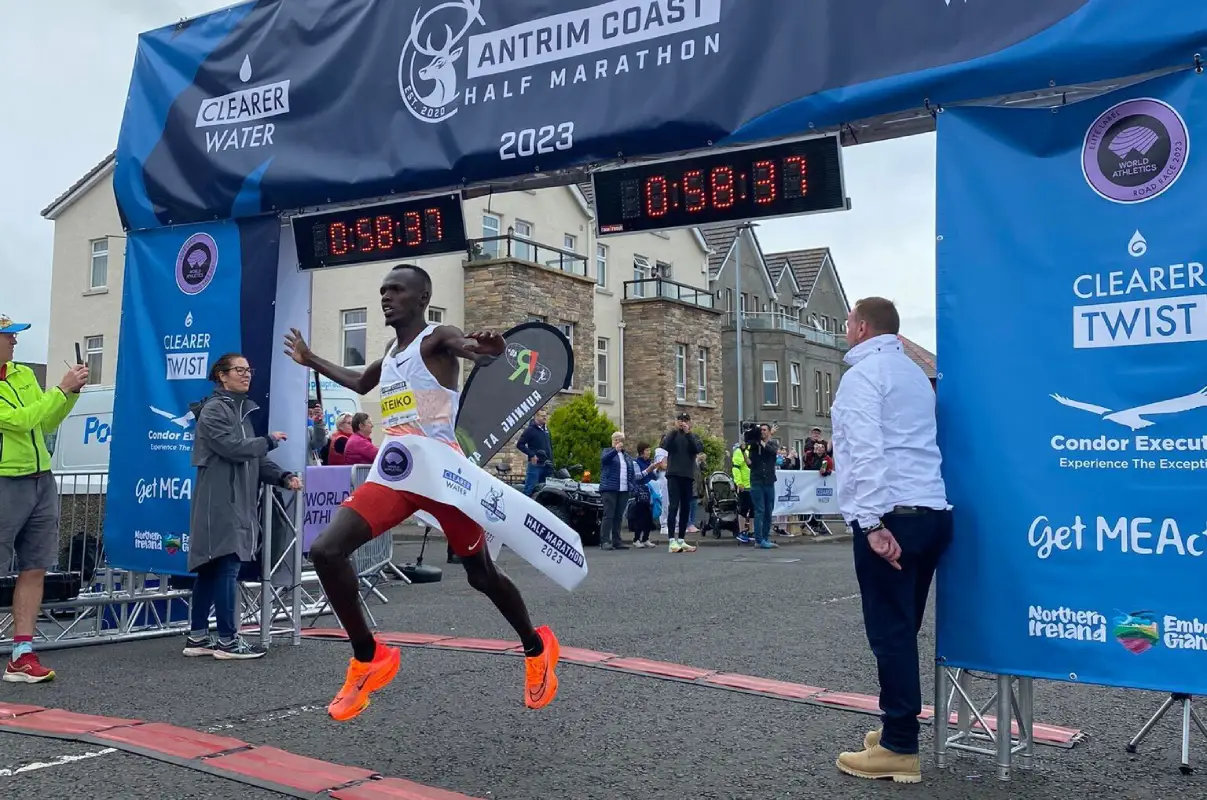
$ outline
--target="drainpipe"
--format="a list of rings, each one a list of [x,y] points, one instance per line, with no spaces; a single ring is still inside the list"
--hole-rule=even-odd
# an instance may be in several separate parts
[[[619,415],[619,427],[621,431],[625,431],[625,414],[627,403],[625,398],[624,383],[624,368],[625,360],[624,356],[625,350],[624,344],[626,324],[622,319],[618,324],[619,331],[618,344],[618,376],[619,390],[617,397],[620,406]]]
[[[742,226],[738,230],[738,236],[734,249],[735,271],[735,293],[736,297],[735,316],[736,367],[737,377],[737,416],[738,440],[741,441],[742,430],[741,426],[744,419],[743,394],[743,331],[744,319],[741,287],[742,253],[742,240],[746,227]]]

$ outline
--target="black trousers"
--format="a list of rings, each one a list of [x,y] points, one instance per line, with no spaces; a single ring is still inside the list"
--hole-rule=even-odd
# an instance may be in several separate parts
[[[683,539],[691,522],[690,517],[691,502],[694,495],[694,482],[691,477],[668,476],[666,477],[668,488],[668,537]],[[678,519],[677,535],[676,537],[676,519]]]
[[[923,622],[930,588],[936,568],[952,537],[951,511],[922,510],[908,513],[890,513],[881,520],[901,546],[900,571],[872,551],[866,535],[854,523],[854,565],[860,589],[865,628],[870,647],[877,661],[883,726],[881,745],[891,751],[904,754],[918,753],[919,727],[918,717],[922,709],[917,638]]]
[[[611,491],[601,491],[602,513],[600,535],[600,546],[612,545],[614,546],[622,544],[620,533],[622,521],[629,497],[629,492]]]

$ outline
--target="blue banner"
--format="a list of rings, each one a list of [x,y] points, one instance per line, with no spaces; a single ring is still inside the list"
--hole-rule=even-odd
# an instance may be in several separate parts
[[[262,408],[250,418],[260,435],[266,433],[271,362],[279,221],[273,217],[154,230],[130,235],[127,245],[113,427],[119,433],[110,447],[110,468],[104,534],[108,563],[117,568],[164,574],[187,574],[190,508],[196,471],[190,461],[195,420],[189,406],[209,395],[215,386],[206,379],[211,366],[224,352],[242,352],[256,370],[250,395]]]
[[[1207,274],[1207,232],[1197,208],[1207,176],[1207,78],[1190,70],[1078,104],[1053,110],[955,109],[940,115],[938,131],[938,413],[948,492],[955,509],[955,541],[941,568],[938,587],[938,655],[950,665],[992,672],[1173,692],[1207,694],[1207,609],[1202,593],[1207,537],[1203,500],[1207,463]]]
[[[630,158],[809,133],[866,118],[1010,93],[1120,77],[1188,63],[1207,41],[1207,5],[1189,0],[1154,0],[1144,3],[1092,0],[565,0],[258,0],[141,35],[117,150],[115,190],[126,226],[141,229],[487,182]]]

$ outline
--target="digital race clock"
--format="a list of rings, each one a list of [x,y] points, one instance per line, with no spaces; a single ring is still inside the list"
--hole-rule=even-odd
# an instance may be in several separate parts
[[[378,260],[415,258],[467,250],[461,198],[458,193],[294,217],[292,223],[299,264],[303,270],[350,265]]]
[[[599,235],[670,229],[846,209],[840,143],[837,136],[824,136],[788,143],[751,147],[601,170],[592,175]]]

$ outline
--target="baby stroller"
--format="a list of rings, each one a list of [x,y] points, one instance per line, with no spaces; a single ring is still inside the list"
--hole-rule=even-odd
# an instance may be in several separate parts
[[[738,500],[737,487],[732,478],[726,473],[718,471],[710,474],[705,483],[705,508],[708,518],[705,534],[711,530],[716,539],[722,538],[722,531],[728,530],[736,536],[739,530]]]

